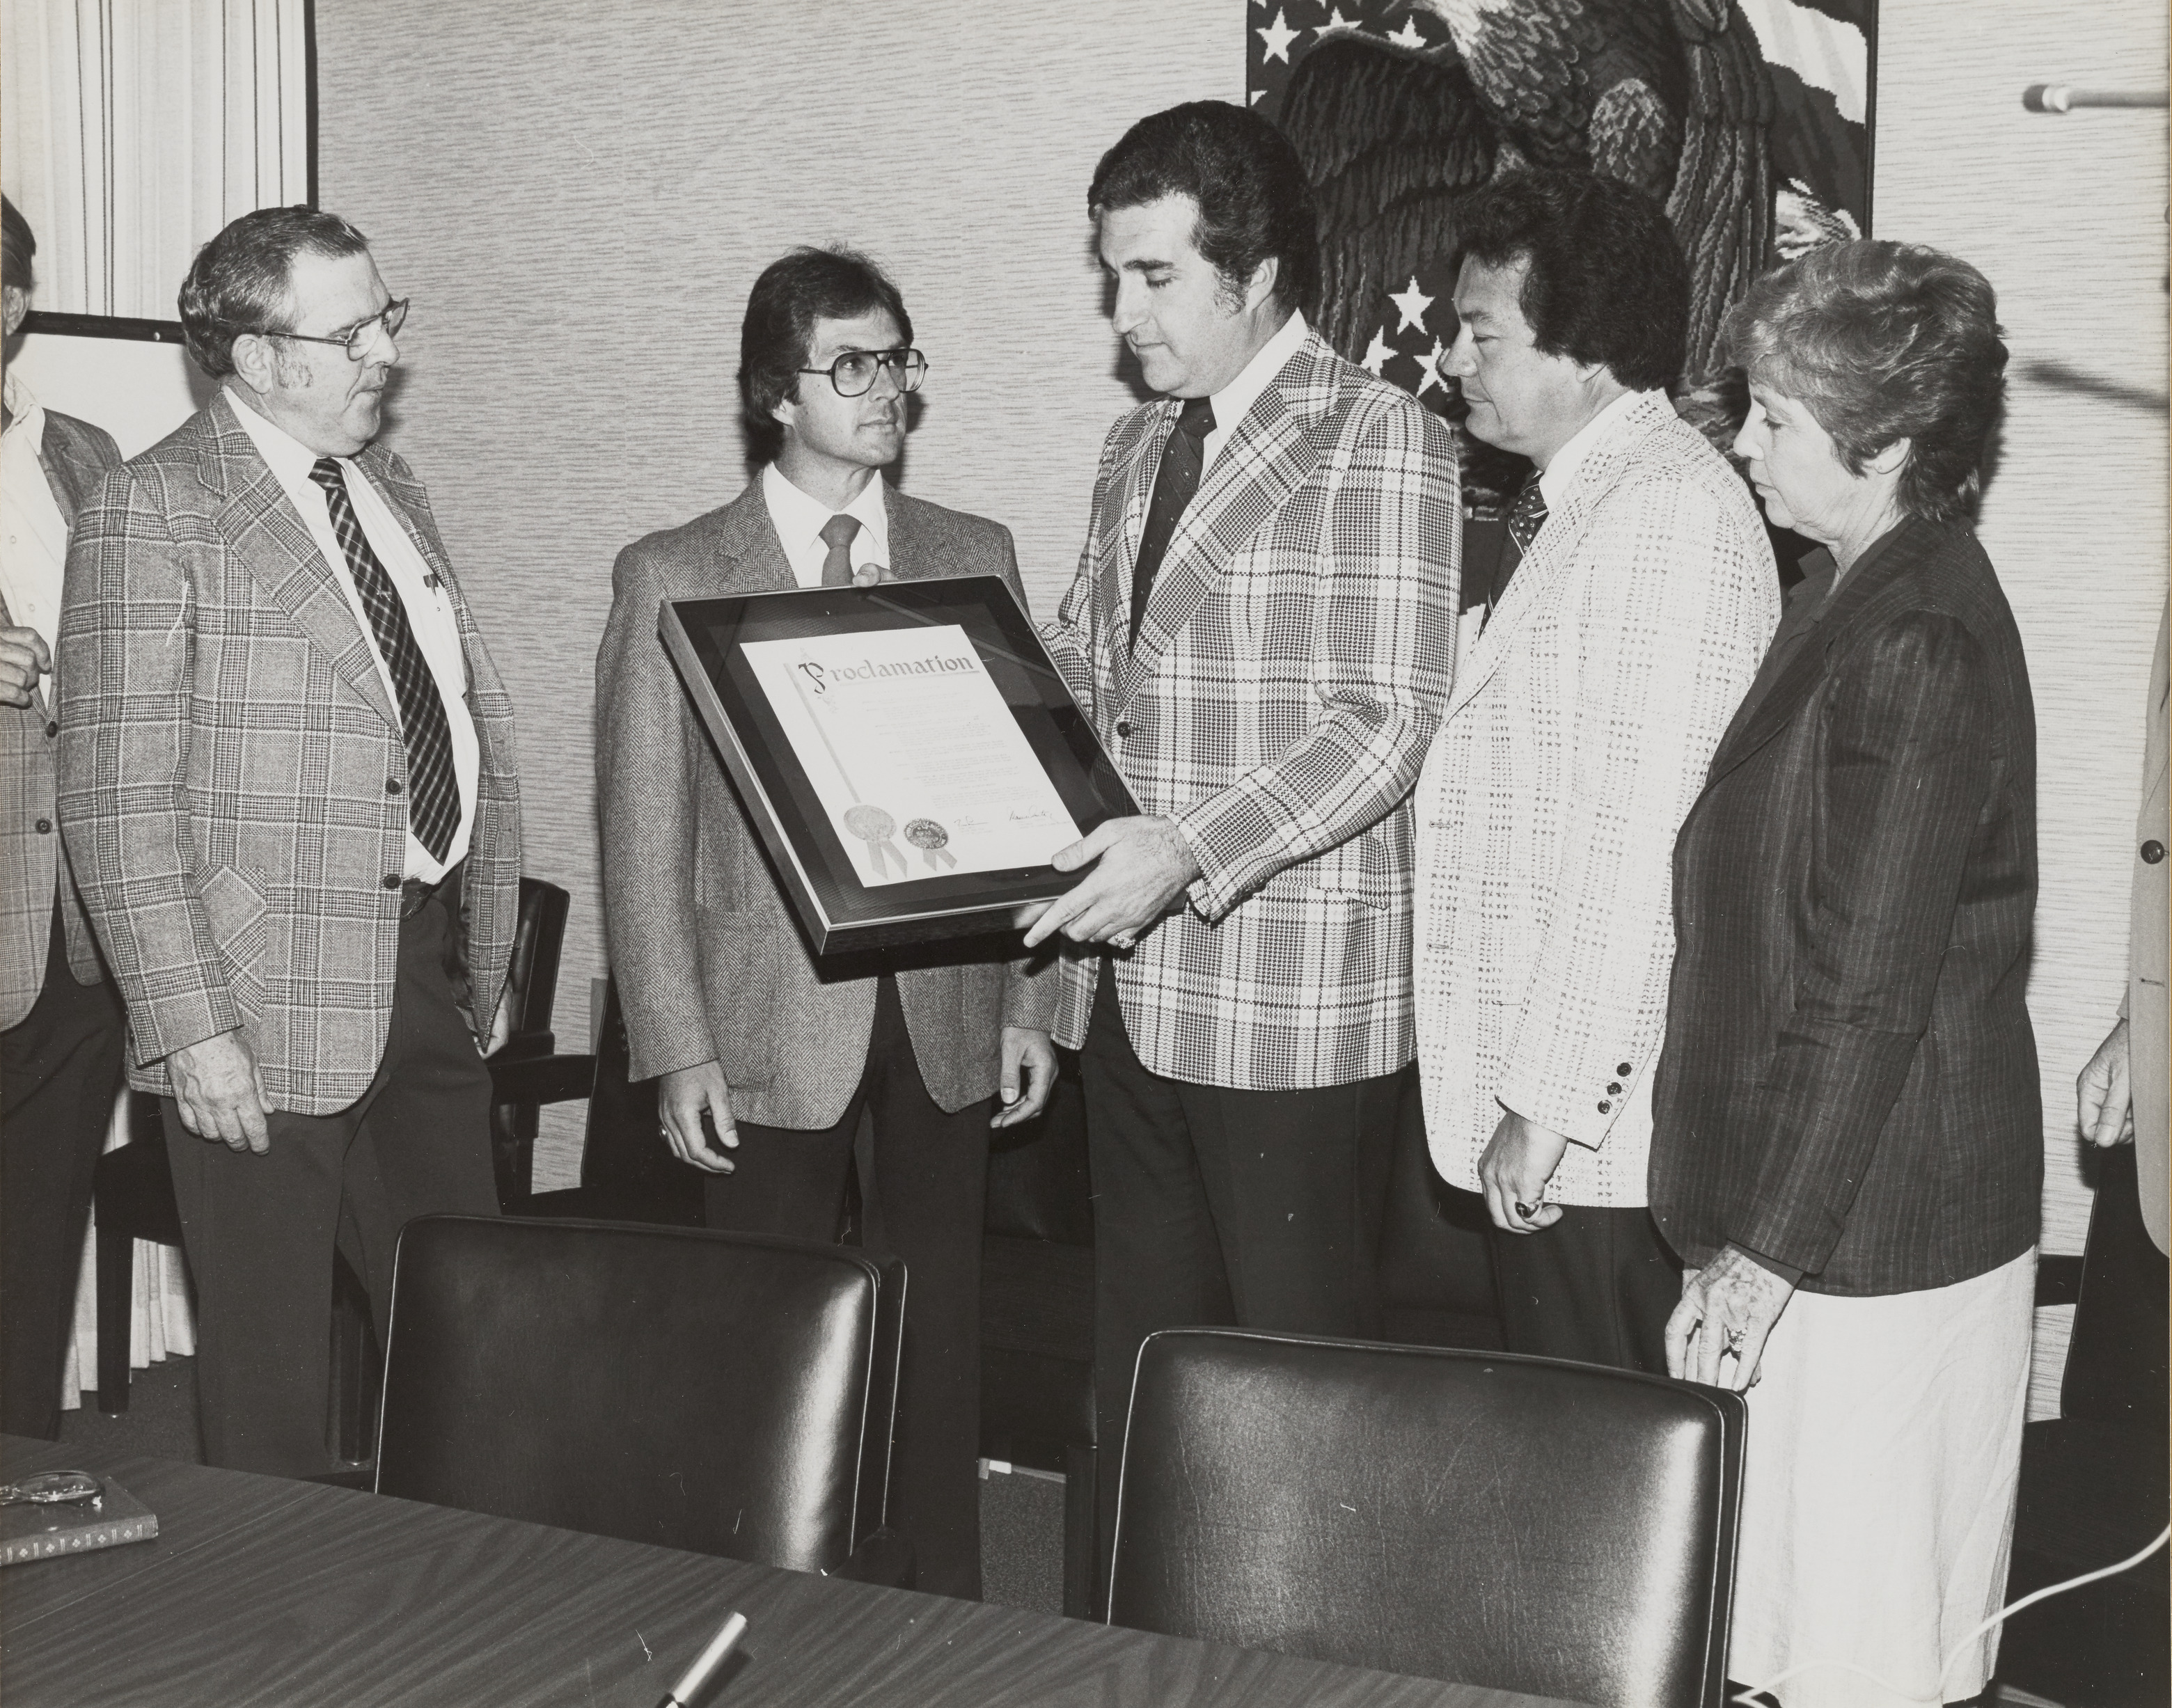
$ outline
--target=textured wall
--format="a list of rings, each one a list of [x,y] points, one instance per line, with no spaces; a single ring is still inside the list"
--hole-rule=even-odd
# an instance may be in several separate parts
[[[898,277],[932,368],[904,481],[910,491],[1010,525],[1034,605],[1051,611],[1074,565],[1102,432],[1133,396],[1117,375],[1083,205],[1094,162],[1133,119],[1183,99],[1242,99],[1244,0],[867,3],[640,0],[607,8],[563,0],[318,0],[320,200],[369,233],[391,290],[414,297],[393,438],[430,486],[450,547],[519,708],[530,870],[573,889],[560,1029],[577,1032],[583,977],[602,971],[591,787],[592,666],[620,546],[728,501],[744,483],[735,389],[738,326],[755,274],[791,243],[846,239],[874,251]]]
[[[2030,83],[2161,90],[2166,83],[2167,14],[2161,0],[2008,0],[1984,11],[1925,0],[1886,0],[1881,9],[1874,220],[1877,234],[1938,244],[1981,266],[1997,289],[2013,363],[2007,426],[1979,525],[2015,611],[2028,653],[2039,724],[2040,896],[2030,999],[2043,1068],[2047,1152],[2045,1249],[2080,1252],[2090,1200],[2074,1127],[2074,1078],[2114,1018],[2125,975],[2127,894],[2151,647],[2167,587],[2166,114],[2146,110],[2028,114],[2019,97]],[[2035,1410],[2054,1410],[2068,1312],[2042,1313]]]

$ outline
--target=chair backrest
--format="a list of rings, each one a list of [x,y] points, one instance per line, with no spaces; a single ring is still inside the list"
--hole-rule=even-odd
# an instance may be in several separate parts
[[[1124,1450],[1110,1610],[1111,1624],[1616,1708],[1707,1708],[1723,1700],[1745,1411],[1739,1395],[1597,1367],[1496,1354],[1222,1330],[1175,1329],[1149,1336],[1139,1356]]]
[[[406,1226],[396,1253],[376,1484],[379,1492],[500,1516],[801,1570],[835,1568],[883,1523],[895,1413],[904,1269],[847,1249],[777,1238],[623,1223],[429,1216]]]
[[[561,954],[570,900],[567,889],[525,875],[520,880],[515,938],[506,980],[511,991],[511,1030],[515,1033],[546,1033],[551,1029]]]

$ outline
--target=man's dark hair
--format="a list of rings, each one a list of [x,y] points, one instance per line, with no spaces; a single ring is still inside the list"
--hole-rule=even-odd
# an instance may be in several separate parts
[[[28,291],[30,287],[30,259],[38,253],[38,239],[30,232],[30,222],[24,218],[20,210],[4,196],[0,196],[0,284],[13,291]]]
[[[1625,386],[1641,390],[1663,389],[1679,380],[1685,358],[1691,285],[1685,258],[1661,204],[1633,186],[1588,171],[1532,169],[1513,172],[1470,196],[1457,209],[1460,258],[1498,268],[1527,258],[1530,264],[1518,299],[1539,352],[1586,363],[1604,363]]]
[[[292,268],[296,257],[305,253],[334,258],[368,253],[368,240],[355,227],[337,215],[300,205],[252,211],[231,222],[199,250],[179,292],[179,310],[188,352],[204,373],[216,379],[234,372],[230,346],[243,334],[293,330]]]
[[[1274,295],[1284,309],[1309,310],[1315,298],[1320,271],[1318,224],[1312,191],[1294,148],[1282,133],[1258,113],[1219,101],[1184,104],[1139,121],[1099,160],[1089,190],[1089,214],[1097,220],[1105,210],[1144,206],[1175,194],[1190,196],[1200,209],[1192,241],[1202,256],[1215,266],[1230,295],[1239,295],[1262,261],[1272,256],[1278,263]]]
[[[795,400],[820,319],[852,319],[879,310],[889,311],[907,346],[913,341],[912,325],[897,287],[872,259],[847,247],[797,247],[762,271],[750,293],[742,325],[739,379],[750,449],[754,461],[771,461],[781,447],[783,432],[774,411],[786,400]]]

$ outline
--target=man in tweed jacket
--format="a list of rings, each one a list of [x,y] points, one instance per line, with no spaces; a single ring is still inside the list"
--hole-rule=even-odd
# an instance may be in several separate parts
[[[367,1284],[383,1330],[398,1228],[426,1211],[495,1212],[482,1045],[499,1001],[515,928],[521,847],[510,705],[459,589],[421,483],[375,437],[405,305],[390,300],[360,234],[335,216],[298,207],[244,215],[201,250],[180,292],[191,356],[223,388],[180,430],[112,475],[78,518],[60,637],[60,815],[84,897],[128,1007],[132,1083],[159,1093],[199,1313],[199,1410],[210,1464],[291,1475],[324,1469],[330,1308],[336,1239]]]
[[[1417,791],[1419,883],[1415,974],[1426,1123],[1437,1168],[1453,1185],[1484,1193],[1508,1350],[1665,1373],[1664,1327],[1680,1296],[1680,1276],[1645,1208],[1653,1072],[1662,1039],[1673,948],[1671,851],[1713,749],[1754,675],[1778,615],[1778,588],[1768,540],[1744,483],[1696,432],[1679,421],[1662,389],[1680,370],[1688,312],[1686,271],[1662,210],[1637,191],[1583,172],[1525,172],[1496,183],[1459,212],[1465,250],[1454,298],[1460,327],[1444,372],[1460,381],[1476,436],[1531,459],[1539,470],[1512,512],[1509,548],[1523,554],[1497,604],[1462,652],[1453,694]]]
[[[751,438],[771,460],[730,504],[627,546],[614,569],[615,600],[597,663],[599,803],[608,926],[636,1078],[657,1077],[664,1136],[680,1157],[707,1171],[706,1219],[710,1227],[827,1241],[835,1238],[863,1114],[872,1120],[871,1177],[861,1184],[871,1233],[906,1260],[909,1276],[890,1522],[914,1544],[922,1590],[977,1599],[981,1587],[978,1503],[980,1276],[988,1131],[1038,1114],[1053,1087],[1056,1061],[1046,1029],[1053,981],[1009,964],[1000,945],[963,943],[894,953],[814,958],[657,633],[663,601],[952,575],[999,574],[1024,605],[1010,533],[1000,524],[904,496],[880,477],[904,451],[907,392],[924,373],[901,295],[871,261],[847,251],[802,249],[779,259],[755,281],[743,322],[741,376]]]
[[[1162,400],[1121,417],[1105,443],[1080,568],[1047,643],[1142,808],[1058,855],[1058,866],[1092,867],[1029,932],[1028,943],[1070,937],[1056,1036],[1082,1051],[1096,1208],[1096,1377],[1100,1442],[1116,1451],[1139,1340],[1161,1327],[1207,1322],[1348,1335],[1373,1329],[1371,1272],[1391,1134],[1411,1084],[1409,791],[1447,691],[1460,540],[1455,459],[1444,427],[1408,396],[1336,357],[1298,312],[1318,269],[1312,201],[1293,150],[1264,119],[1221,103],[1196,103],[1142,120],[1102,159],[1089,196],[1104,266],[1115,281],[1114,325]],[[1117,1479],[1101,1480],[1105,1558]]]
[[[104,972],[62,844],[56,804],[57,733],[51,666],[72,520],[120,454],[102,429],[41,406],[10,365],[0,379],[0,1431],[51,1439],[59,1430],[61,1388],[94,1174],[121,1081],[124,1025],[119,999]],[[0,197],[5,336],[0,364],[11,363],[31,292],[35,235],[13,204]]]

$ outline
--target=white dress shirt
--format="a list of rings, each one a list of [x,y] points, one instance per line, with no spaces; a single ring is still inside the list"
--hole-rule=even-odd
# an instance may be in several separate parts
[[[453,605],[388,502],[354,460],[337,458],[358,523],[405,607],[411,632],[437,684],[446,715],[460,802],[460,822],[443,861],[433,857],[409,829],[404,877],[434,884],[468,852],[477,793],[480,749],[466,698],[466,662]],[[332,528],[326,496],[309,476],[319,455],[251,408],[237,387],[225,389],[240,422],[292,502],[344,594],[378,669],[396,720],[400,712],[397,693],[346,556]]]
[[[1234,379],[1209,398],[1216,425],[1202,443],[1202,481],[1259,395],[1297,352],[1309,330],[1302,311],[1294,311]]]
[[[1629,391],[1612,400],[1561,447],[1540,473],[1539,485],[1541,495],[1550,513],[1560,506],[1586,458],[1608,432],[1611,423],[1633,409],[1642,398],[1653,398],[1669,409],[1663,392]]]
[[[49,652],[56,654],[68,529],[40,458],[46,414],[27,387],[11,372],[0,383],[11,422],[0,438],[0,597],[13,626],[31,628],[43,637]],[[47,682],[47,704],[52,703],[51,679]]]
[[[884,481],[879,473],[868,481],[858,497],[841,511],[835,511],[794,485],[772,462],[763,470],[762,482],[765,502],[797,583],[803,588],[820,588],[830,547],[820,534],[835,514],[849,514],[863,524],[849,545],[850,561],[856,573],[870,564],[886,567],[890,562]]]

